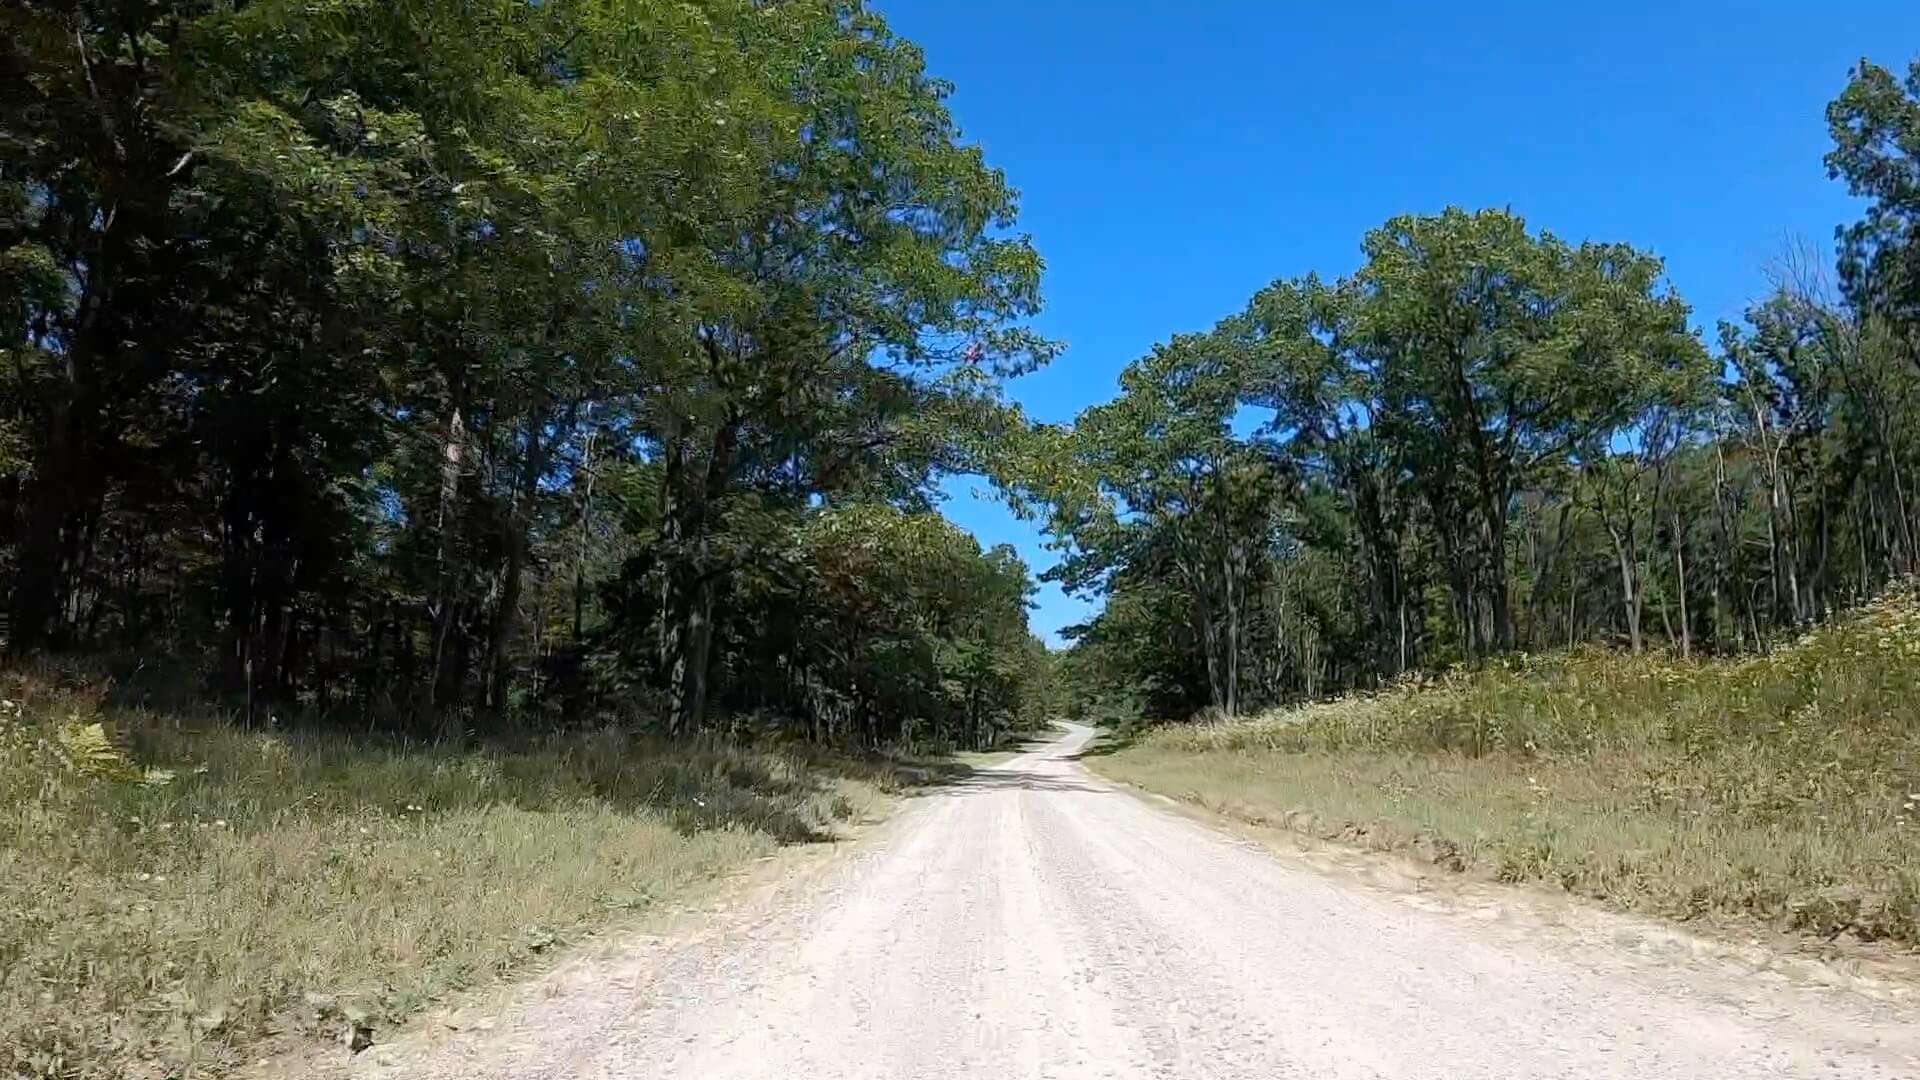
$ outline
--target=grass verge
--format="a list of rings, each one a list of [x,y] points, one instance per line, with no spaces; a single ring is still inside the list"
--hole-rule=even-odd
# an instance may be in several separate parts
[[[1452,673],[1380,693],[1281,711],[1239,724],[1159,729],[1088,762],[1114,778],[1235,817],[1383,849],[1406,849],[1445,867],[1511,881],[1541,881],[1625,907],[1675,917],[1731,913],[1811,934],[1920,945],[1920,604],[1909,594],[1891,597],[1762,658],[1691,663],[1597,652],[1520,659],[1489,670]]]
[[[896,763],[851,761],[803,751],[754,751],[722,743],[663,745],[612,733],[550,741],[521,751],[449,751],[314,732],[239,730],[215,718],[115,709],[85,684],[17,671],[0,674],[0,1076],[79,1078],[219,1075],[267,1035],[351,1036],[355,1026],[391,1023],[450,991],[497,976],[620,914],[668,900],[786,843],[823,838],[909,780]]]

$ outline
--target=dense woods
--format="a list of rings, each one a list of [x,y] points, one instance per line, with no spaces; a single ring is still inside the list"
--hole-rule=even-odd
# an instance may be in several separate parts
[[[628,716],[673,733],[741,723],[875,743],[917,733],[978,743],[1047,711],[1054,661],[1025,628],[1030,573],[1011,550],[986,551],[937,514],[934,481],[951,472],[990,473],[1043,519],[1068,551],[1056,579],[1107,601],[1061,662],[1083,703],[1124,716],[1224,712],[1390,682],[1409,672],[1594,641],[1692,655],[1761,650],[1916,567],[1920,501],[1920,79],[1863,63],[1830,109],[1830,172],[1868,205],[1839,235],[1837,274],[1821,252],[1785,252],[1770,299],[1704,335],[1656,256],[1629,243],[1566,241],[1503,209],[1397,216],[1361,239],[1363,266],[1348,278],[1278,280],[1210,331],[1174,337],[1125,370],[1119,395],[1061,428],[1030,427],[1004,397],[1005,381],[1050,359],[1056,346],[1031,331],[1042,263],[1015,225],[1015,194],[960,136],[917,49],[857,3],[607,0],[571,4],[26,0],[0,16],[0,489],[11,650],[133,654],[207,684],[247,713],[307,705],[438,738]]]
[[[1395,217],[1362,239],[1363,266],[1337,282],[1311,275],[1275,282],[1210,331],[1173,337],[1124,371],[1120,395],[1049,438],[1061,462],[1039,501],[1069,553],[1056,577],[1108,599],[1064,661],[1079,706],[1114,719],[1247,709],[1389,683],[1410,672],[1592,642],[1693,655],[1765,650],[1916,569],[1920,448],[1920,64],[1905,79],[1865,62],[1827,111],[1834,145],[1826,167],[1868,206],[1863,220],[1840,228],[1837,281],[1816,252],[1787,250],[1773,271],[1774,294],[1704,338],[1657,256],[1626,243],[1568,242],[1503,210]]]
[[[370,0],[20,0],[0,11],[0,509],[11,650],[128,654],[205,681],[250,715],[308,705],[439,738],[623,717],[684,733],[730,718],[871,743],[905,734],[979,741],[1027,719],[1047,654],[1025,629],[1029,571],[1010,550],[985,551],[934,513],[934,481],[946,471],[984,471],[999,432],[1019,422],[1000,394],[1004,379],[1047,360],[1054,348],[1021,323],[1037,309],[1040,258],[1014,226],[1014,193],[959,135],[917,49],[856,2],[431,0],[398,5]]]

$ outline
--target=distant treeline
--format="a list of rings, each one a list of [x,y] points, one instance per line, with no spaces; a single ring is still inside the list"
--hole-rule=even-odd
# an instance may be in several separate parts
[[[1500,210],[1396,218],[1363,238],[1364,265],[1350,278],[1279,280],[1210,332],[1176,336],[1126,369],[1120,395],[1052,435],[1056,478],[1032,486],[1072,554],[1057,575],[1070,587],[1106,593],[1105,611],[1079,629],[1066,665],[1079,702],[1117,716],[1228,712],[1389,682],[1410,671],[1595,641],[1688,654],[1763,649],[1917,568],[1920,528],[1920,63],[1905,78],[1864,62],[1829,109],[1831,174],[1869,204],[1864,219],[1839,230],[1837,276],[1816,253],[1787,252],[1775,270],[1776,293],[1706,341],[1689,328],[1689,311],[1654,256],[1626,244],[1564,241]]]

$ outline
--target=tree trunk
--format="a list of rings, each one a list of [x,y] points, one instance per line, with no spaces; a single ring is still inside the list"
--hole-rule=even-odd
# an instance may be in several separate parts
[[[461,513],[461,483],[467,434],[465,419],[456,390],[447,425],[440,474],[436,561],[438,576],[432,620],[435,707],[450,714],[462,703],[466,647],[459,629],[459,544]],[[452,735],[454,720],[443,728],[443,734]]]
[[[57,636],[53,625],[66,576],[64,551],[71,514],[71,454],[62,435],[55,434],[36,463],[36,473],[30,489],[10,607],[10,649],[17,654],[39,651],[53,643]],[[54,431],[59,432],[67,427],[64,405],[55,405]]]
[[[60,616],[72,584],[79,505],[91,485],[83,473],[86,461],[79,429],[81,415],[93,407],[86,400],[79,350],[91,347],[90,329],[98,323],[98,310],[85,311],[80,339],[70,344],[62,356],[62,379],[56,398],[50,404],[46,441],[35,460],[35,470],[24,500],[27,506],[10,603],[9,649],[17,655],[66,644]],[[90,297],[96,310],[101,299],[96,294]]]
[[[1629,629],[1632,653],[1639,655],[1643,649],[1640,602],[1633,557],[1630,552],[1630,536],[1623,536],[1621,531],[1610,520],[1605,523],[1616,553],[1621,574],[1624,606]]]
[[[1566,647],[1570,650],[1576,646],[1576,638],[1577,592],[1574,587],[1573,562],[1569,560],[1566,616],[1565,615]]]
[[[119,349],[113,314],[117,282],[132,256],[130,231],[117,196],[100,206],[73,207],[78,221],[98,217],[102,224],[96,242],[85,250],[83,281],[74,305],[79,317],[61,351],[60,381],[50,408],[45,440],[36,457],[34,477],[25,494],[26,509],[9,606],[9,650],[17,654],[65,646],[72,623],[62,621],[62,609],[72,609],[75,566],[84,561],[90,531],[80,527],[98,494],[91,450],[100,409],[92,375],[105,369]],[[113,134],[113,115],[103,110],[98,118],[107,134]],[[133,131],[123,128],[114,138],[117,144]]]
[[[1920,544],[1916,543],[1915,517],[1906,489],[1903,469],[1894,449],[1890,447],[1885,452],[1895,459],[1890,463],[1900,530],[1902,553],[1896,564],[1899,572],[1911,574],[1920,568]]]
[[[1736,612],[1729,612],[1732,602],[1727,595],[1727,581],[1735,564],[1735,533],[1731,510],[1726,496],[1727,482],[1724,449],[1724,436],[1717,430],[1714,437],[1715,464],[1714,492],[1717,529],[1719,541],[1712,562],[1713,630],[1713,646],[1716,651],[1724,650],[1727,638],[1726,625],[1732,623],[1736,644],[1745,637]]]
[[[1226,698],[1223,675],[1223,663],[1220,655],[1219,632],[1206,583],[1203,579],[1187,572],[1186,577],[1193,595],[1195,615],[1202,643],[1203,655],[1209,683],[1209,700],[1212,705],[1224,708]]]
[[[1379,681],[1388,681],[1405,672],[1410,666],[1405,597],[1394,538],[1386,522],[1376,473],[1358,468],[1346,470],[1344,484],[1350,492],[1350,503],[1355,517],[1368,594],[1368,619],[1372,649],[1372,673]]]
[[[713,615],[717,589],[715,576],[703,574],[694,585],[684,622],[684,662],[677,667],[681,678],[671,693],[675,714],[674,730],[678,733],[697,732],[703,722],[709,687]]]
[[[1679,522],[1677,518],[1672,524],[1673,533],[1672,543],[1677,579],[1679,626],[1679,642],[1680,654],[1683,659],[1691,658],[1691,635],[1686,564]]]
[[[1784,491],[1785,481],[1780,476],[1776,462],[1775,490],[1785,507],[1786,517],[1783,535],[1783,555],[1787,578],[1787,585],[1792,620],[1795,625],[1803,624],[1806,620],[1802,590],[1798,544],[1797,514],[1790,493]]]
[[[1912,516],[1900,457],[1892,436],[1892,425],[1887,418],[1885,405],[1876,399],[1875,417],[1880,451],[1886,464],[1894,500],[1894,511],[1898,524],[1899,554],[1892,560],[1900,572],[1911,573],[1915,567],[1915,539]]]
[[[572,597],[572,638],[577,644],[583,636],[583,620],[586,590],[586,558],[596,475],[593,458],[596,432],[590,429],[586,435],[583,453],[584,489],[578,528]],[[589,424],[591,424],[591,405],[589,405]]]
[[[656,646],[656,662],[661,685],[671,690],[683,677],[676,669],[683,662],[683,622],[680,612],[686,596],[686,584],[683,577],[685,506],[686,501],[687,447],[685,434],[670,429],[663,442],[663,465],[659,514],[660,590],[658,609],[661,624]],[[669,716],[669,725],[674,724],[675,717]]]
[[[1224,589],[1226,604],[1226,625],[1224,691],[1224,711],[1229,718],[1237,715],[1239,686],[1241,619],[1239,596],[1240,582],[1244,575],[1244,555],[1238,541],[1230,539],[1226,545],[1226,552],[1223,562]]]
[[[1511,611],[1509,578],[1506,560],[1506,544],[1508,525],[1506,513],[1507,495],[1502,484],[1499,490],[1489,492],[1487,508],[1487,550],[1485,559],[1486,587],[1492,624],[1488,638],[1493,648],[1502,653],[1511,652],[1514,647],[1514,625]]]
[[[1790,611],[1792,620],[1798,623],[1800,602],[1797,565],[1797,557],[1792,549],[1791,522],[1783,536],[1782,521],[1786,511],[1780,460],[1781,448],[1771,433],[1757,396],[1750,396],[1750,405],[1761,446],[1760,458],[1765,464],[1768,501],[1767,526],[1768,531],[1770,582],[1773,615],[1777,619],[1783,608],[1779,590],[1784,579],[1790,603],[1784,609]]]
[[[523,462],[512,491],[502,539],[506,560],[498,601],[490,619],[486,667],[489,683],[488,705],[496,726],[506,720],[506,703],[511,681],[508,654],[519,625],[519,608],[528,546],[529,514],[527,509],[534,497],[539,478],[544,471],[548,444],[540,439],[540,424],[537,417],[529,420]],[[562,432],[555,439],[565,439]]]
[[[1397,614],[1399,654],[1399,663],[1395,678],[1408,671],[1411,663],[1409,653],[1409,624],[1408,607],[1404,591],[1398,591]]]
[[[1554,541],[1541,558],[1534,575],[1534,584],[1528,598],[1529,648],[1550,645],[1545,629],[1548,624],[1545,601],[1549,595],[1547,583],[1559,563],[1564,556],[1569,534],[1569,521],[1574,502],[1569,498],[1560,503]]]
[[[1475,663],[1482,658],[1480,623],[1477,614],[1478,606],[1473,589],[1470,568],[1467,564],[1468,556],[1453,523],[1445,522],[1436,512],[1437,534],[1440,543],[1442,563],[1446,567],[1454,617],[1460,637],[1460,643],[1465,659]]]
[[[702,479],[695,491],[682,437],[670,439],[663,485],[663,540],[667,542],[663,587],[661,655],[669,708],[669,730],[677,735],[699,730],[707,699],[714,610],[722,567],[715,565],[709,546],[713,506],[729,484],[738,447],[740,421],[737,415],[728,417],[715,433]]]

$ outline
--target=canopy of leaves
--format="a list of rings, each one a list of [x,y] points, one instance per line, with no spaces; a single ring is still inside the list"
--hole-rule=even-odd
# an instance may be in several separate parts
[[[919,718],[945,737],[987,737],[1025,709],[1019,688],[1038,648],[1024,635],[1025,568],[973,549],[951,548],[946,581],[994,580],[996,589],[910,598],[951,608],[948,621],[889,616],[885,652],[925,659],[913,679],[875,682],[873,656],[815,665],[796,624],[748,656],[713,629],[791,618],[860,623],[875,589],[846,579],[793,607],[762,561],[816,542],[822,520],[921,521],[942,471],[982,468],[995,434],[1019,422],[1001,399],[1003,380],[1048,360],[1054,347],[1023,324],[1039,307],[1040,258],[1016,226],[1015,194],[958,131],[918,49],[858,3],[618,0],[529,5],[521,0],[279,0],[77,4],[28,0],[0,12],[0,482],[14,648],[156,648],[186,661],[250,706],[283,698],[371,708],[442,734],[670,702],[662,721],[699,724],[707,694],[730,701],[800,666],[816,693],[782,700],[789,722],[841,734],[820,702],[859,700],[895,730]],[[896,543],[857,571],[886,581],[921,551]],[[928,666],[938,656],[976,696],[958,712]]]

